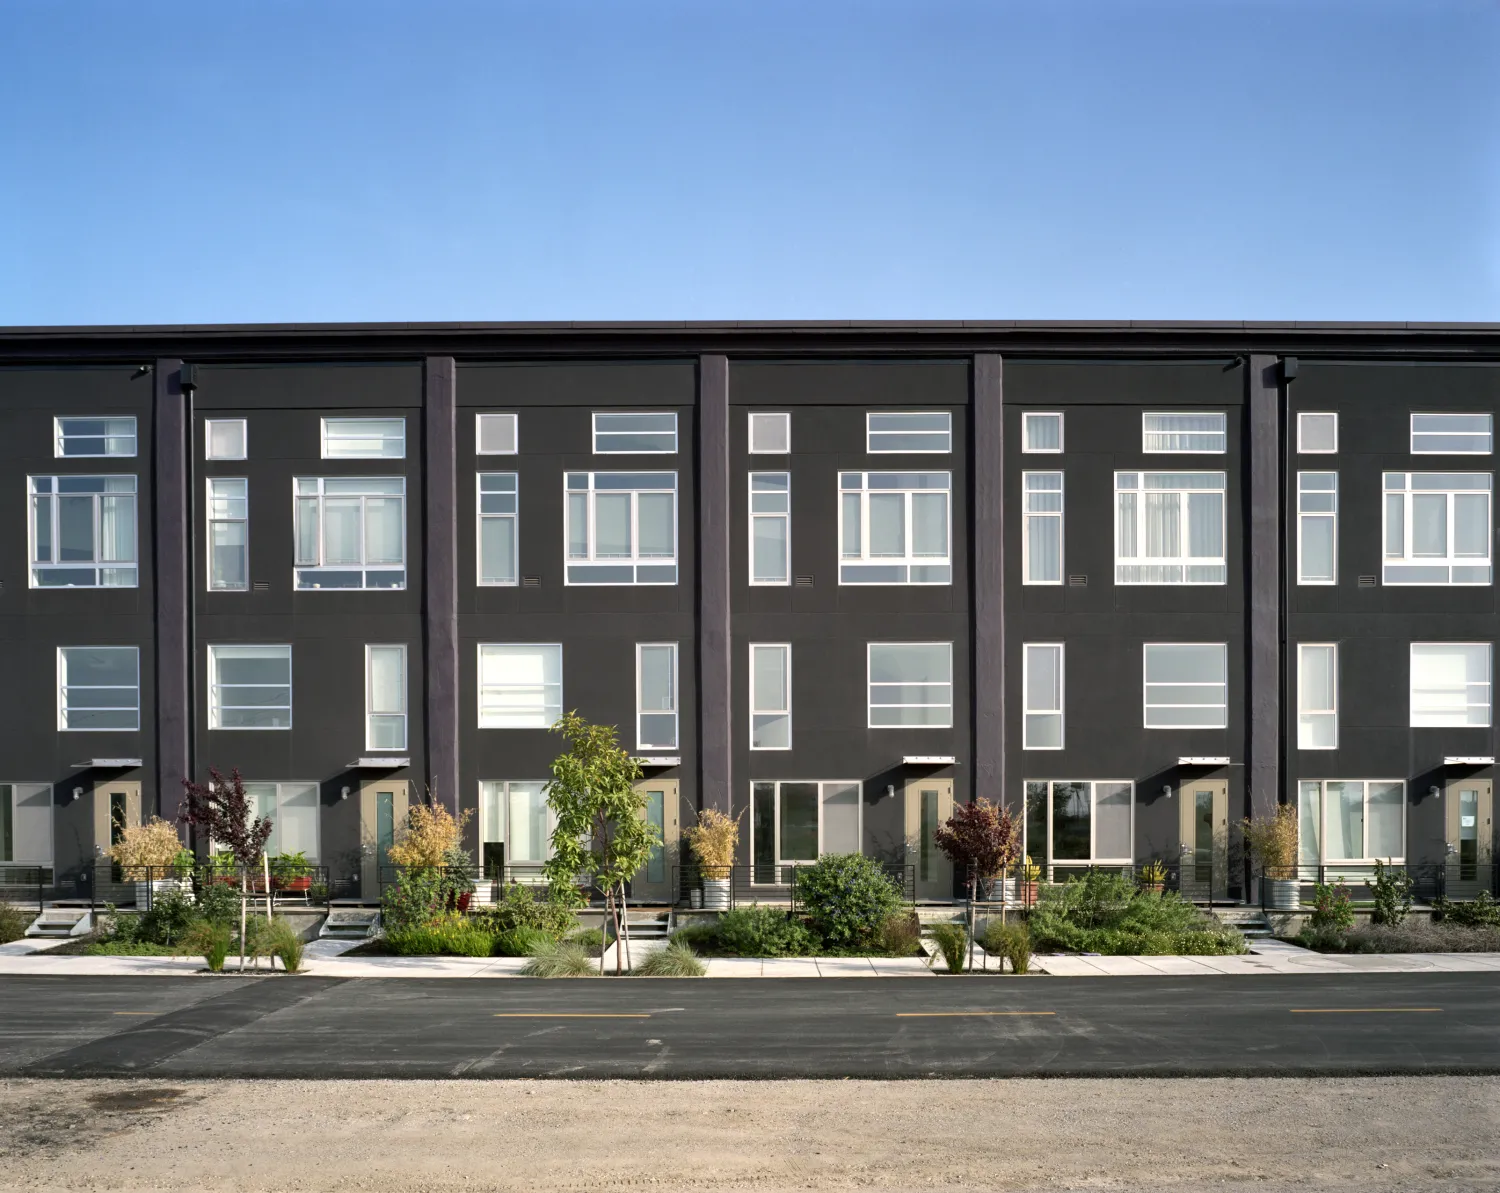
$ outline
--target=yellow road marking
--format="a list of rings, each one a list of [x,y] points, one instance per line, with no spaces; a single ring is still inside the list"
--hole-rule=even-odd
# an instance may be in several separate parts
[[[1289,1009],[1289,1013],[1298,1014],[1374,1013],[1440,1013],[1443,1008],[1431,1007],[1390,1007],[1382,1008],[1375,1007],[1371,1008],[1330,1008],[1308,1009]]]
[[[495,1013],[493,1017],[512,1018],[579,1019],[643,1019],[651,1017],[649,1013]]]
[[[1058,1013],[1051,1011],[952,1011],[950,1012],[916,1012],[896,1013],[896,1017],[973,1017],[1018,1016],[1054,1016]]]

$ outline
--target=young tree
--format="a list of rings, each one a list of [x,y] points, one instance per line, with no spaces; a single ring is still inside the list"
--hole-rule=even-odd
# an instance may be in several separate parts
[[[553,778],[546,786],[546,799],[555,819],[551,855],[544,868],[554,893],[577,903],[576,882],[579,873],[591,872],[594,884],[603,890],[616,941],[623,945],[629,965],[629,943],[625,885],[649,862],[653,850],[661,845],[659,830],[645,819],[646,797],[634,787],[643,776],[638,762],[618,745],[616,728],[594,724],[569,711],[551,729],[568,740],[569,749],[552,763]],[[616,948],[616,971],[621,972],[620,947]],[[604,964],[601,951],[600,973]]]
[[[236,767],[228,779],[215,769],[210,769],[210,782],[204,786],[184,778],[185,804],[179,820],[202,831],[209,839],[211,849],[219,845],[230,852],[239,871],[241,900],[240,921],[240,969],[244,970],[248,903],[248,875],[262,857],[273,826],[269,818],[252,818],[252,808],[239,771]]]
[[[952,817],[937,828],[934,839],[937,846],[955,865],[964,867],[967,878],[970,960],[972,966],[976,888],[980,879],[988,880],[1002,874],[1005,868],[1015,860],[1019,847],[1017,824],[1008,810],[980,797],[972,803],[955,807]]]

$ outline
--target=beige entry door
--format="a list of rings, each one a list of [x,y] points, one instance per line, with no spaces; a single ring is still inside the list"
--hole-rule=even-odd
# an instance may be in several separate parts
[[[1180,889],[1184,898],[1195,901],[1227,899],[1229,873],[1228,860],[1228,780],[1211,779],[1181,783],[1179,790],[1180,814]]]
[[[953,784],[951,779],[910,781],[905,787],[905,830],[907,849],[907,865],[914,869],[916,899],[927,901],[952,901],[954,880],[952,864],[936,845],[936,829],[953,815]]]
[[[142,824],[142,787],[139,781],[96,783],[93,790],[93,835],[95,847],[95,863],[93,867],[94,898],[103,902],[125,903],[134,902],[136,876],[122,872],[119,866],[109,863],[110,848],[122,840],[125,829]]]
[[[367,781],[360,785],[361,899],[367,903],[379,901],[383,884],[395,880],[388,853],[398,830],[406,824],[409,798],[408,785],[405,781]]]
[[[1492,780],[1452,780],[1445,788],[1447,860],[1445,894],[1451,899],[1474,899],[1481,889],[1491,890],[1494,839]]]
[[[644,818],[659,829],[662,844],[653,850],[651,859],[632,879],[630,886],[632,900],[637,903],[671,904],[676,902],[675,883],[679,833],[679,785],[677,780],[662,780],[637,783],[635,789],[645,796]]]

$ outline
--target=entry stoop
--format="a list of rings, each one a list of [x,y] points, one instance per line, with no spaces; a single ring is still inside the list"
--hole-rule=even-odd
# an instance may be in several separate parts
[[[1231,907],[1229,908],[1215,908],[1213,914],[1224,924],[1237,930],[1247,940],[1267,939],[1273,937],[1274,933],[1263,911],[1256,907]]]
[[[673,913],[669,910],[665,912],[646,914],[627,912],[628,931],[632,941],[667,941],[673,928]]]
[[[318,933],[319,939],[354,940],[364,940],[372,938],[378,934],[381,926],[381,914],[379,910],[362,908],[331,908]]]
[[[93,928],[93,914],[89,909],[61,908],[48,908],[38,915],[23,934],[28,938],[68,938],[88,934]]]

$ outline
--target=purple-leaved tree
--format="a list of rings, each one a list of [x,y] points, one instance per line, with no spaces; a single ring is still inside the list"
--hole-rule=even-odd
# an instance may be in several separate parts
[[[248,901],[248,875],[262,857],[273,826],[270,818],[253,818],[251,801],[245,791],[240,771],[234,767],[227,779],[215,769],[210,769],[210,781],[205,785],[183,779],[185,803],[179,820],[202,831],[209,839],[210,849],[223,848],[231,854],[239,872],[241,900],[240,933],[240,970],[244,970]]]

